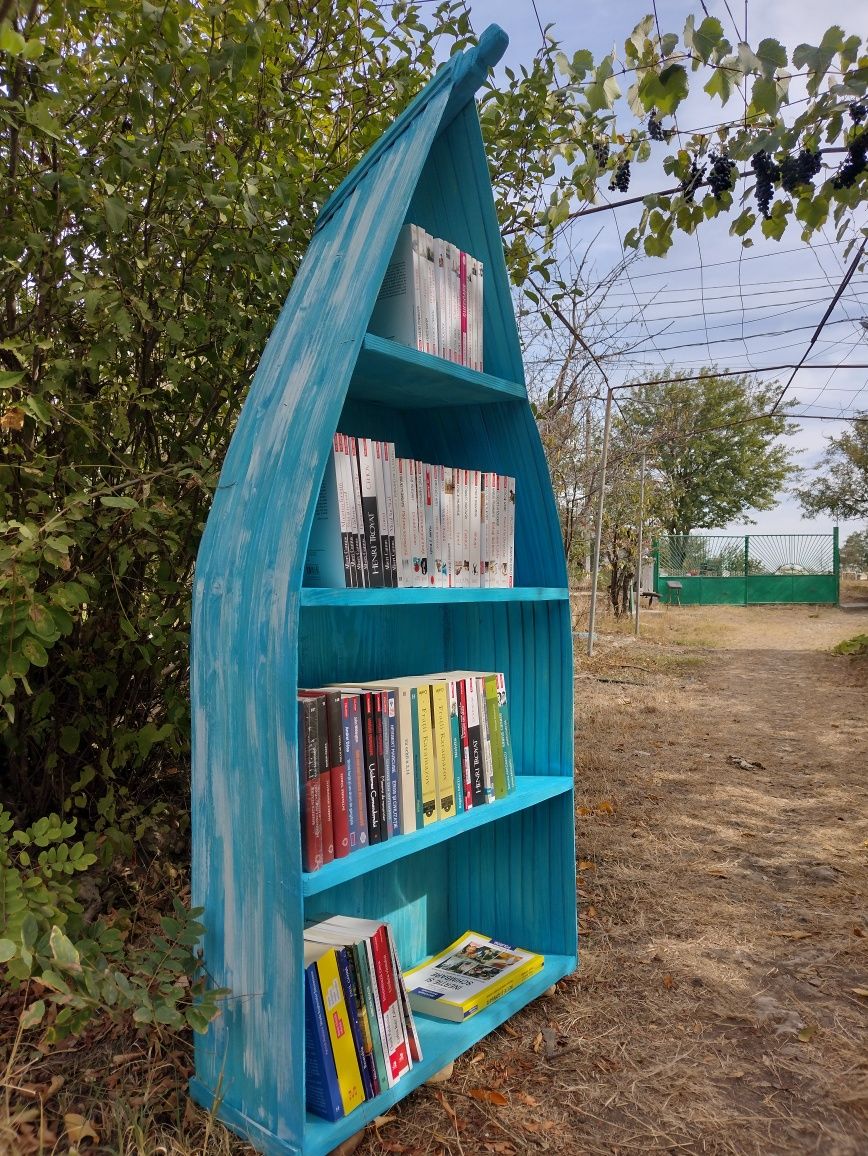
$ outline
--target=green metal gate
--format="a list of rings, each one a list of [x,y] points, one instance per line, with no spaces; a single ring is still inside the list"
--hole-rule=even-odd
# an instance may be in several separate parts
[[[831,534],[719,536],[703,535],[672,535],[661,538],[654,546],[655,572],[655,589],[664,603],[679,603],[683,605],[811,604],[837,604],[839,599],[839,565],[838,532],[836,527]]]

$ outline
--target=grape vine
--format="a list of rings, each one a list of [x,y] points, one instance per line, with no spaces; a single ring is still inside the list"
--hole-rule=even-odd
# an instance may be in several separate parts
[[[681,181],[681,194],[684,200],[689,203],[693,202],[696,190],[702,183],[705,172],[705,166],[698,166],[695,158],[691,158],[691,165],[690,170],[686,177]]]
[[[774,192],[774,185],[780,178],[781,170],[769,153],[762,149],[751,157],[751,165],[756,175],[756,186],[755,193],[759,210],[764,218],[768,218],[770,205]]]
[[[788,156],[783,159],[780,166],[780,181],[783,188],[787,193],[793,193],[800,185],[811,185],[813,178],[822,169],[822,152],[803,148],[797,156]]]
[[[861,174],[866,168],[866,158],[868,158],[868,128],[857,133],[849,142],[847,148],[847,155],[833,181],[833,185],[837,189],[848,188],[855,184]]]
[[[715,199],[719,200],[724,193],[732,190],[735,186],[737,174],[737,165],[725,154],[712,151],[709,155],[711,167],[708,179],[708,184]]]
[[[609,185],[609,190],[616,190],[623,193],[627,192],[629,188],[630,178],[630,163],[629,159],[622,157],[619,161],[612,175]]]

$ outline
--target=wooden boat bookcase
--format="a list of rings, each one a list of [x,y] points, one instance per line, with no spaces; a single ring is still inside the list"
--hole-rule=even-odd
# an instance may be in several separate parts
[[[453,56],[350,174],[322,210],[312,241],[265,350],[231,441],[200,549],[195,582],[192,637],[193,791],[193,902],[205,908],[204,959],[213,984],[232,989],[222,1014],[197,1042],[192,1096],[265,1154],[326,1154],[576,966],[577,949],[573,801],[572,647],[566,571],[554,498],[526,391],[515,322],[474,94],[506,47],[506,35],[492,25],[474,50]],[[304,873],[301,862],[295,696],[297,687],[457,668],[502,670],[506,673],[518,787],[510,797]],[[545,970],[462,1025],[418,1017],[424,1059],[399,1084],[333,1125],[304,1111],[303,920],[328,911],[390,920],[404,967],[411,966],[470,928],[545,954]],[[307,589],[302,572],[313,511],[336,431],[394,441],[400,455],[512,475],[517,479],[514,589]],[[366,333],[368,321],[400,228],[411,221],[483,259],[485,271],[484,372],[476,372]]]

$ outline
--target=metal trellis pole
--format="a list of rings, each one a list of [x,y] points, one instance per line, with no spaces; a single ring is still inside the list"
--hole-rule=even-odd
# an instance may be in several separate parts
[[[641,461],[638,530],[636,589],[634,612],[635,618],[634,631],[638,638],[640,631],[640,606],[643,548],[644,513],[644,495],[646,460],[646,455],[643,451]]]
[[[593,560],[590,598],[587,655],[592,656],[594,635],[598,578],[599,574],[606,473],[611,419],[613,391],[610,386],[607,390],[605,413],[604,431],[599,480],[599,494],[596,515],[595,548]]]

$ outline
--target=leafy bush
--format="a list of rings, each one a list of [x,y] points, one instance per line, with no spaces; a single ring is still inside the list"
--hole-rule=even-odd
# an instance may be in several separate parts
[[[868,655],[868,635],[864,634],[860,634],[848,640],[842,641],[833,648],[833,653],[838,655],[861,656]]]

